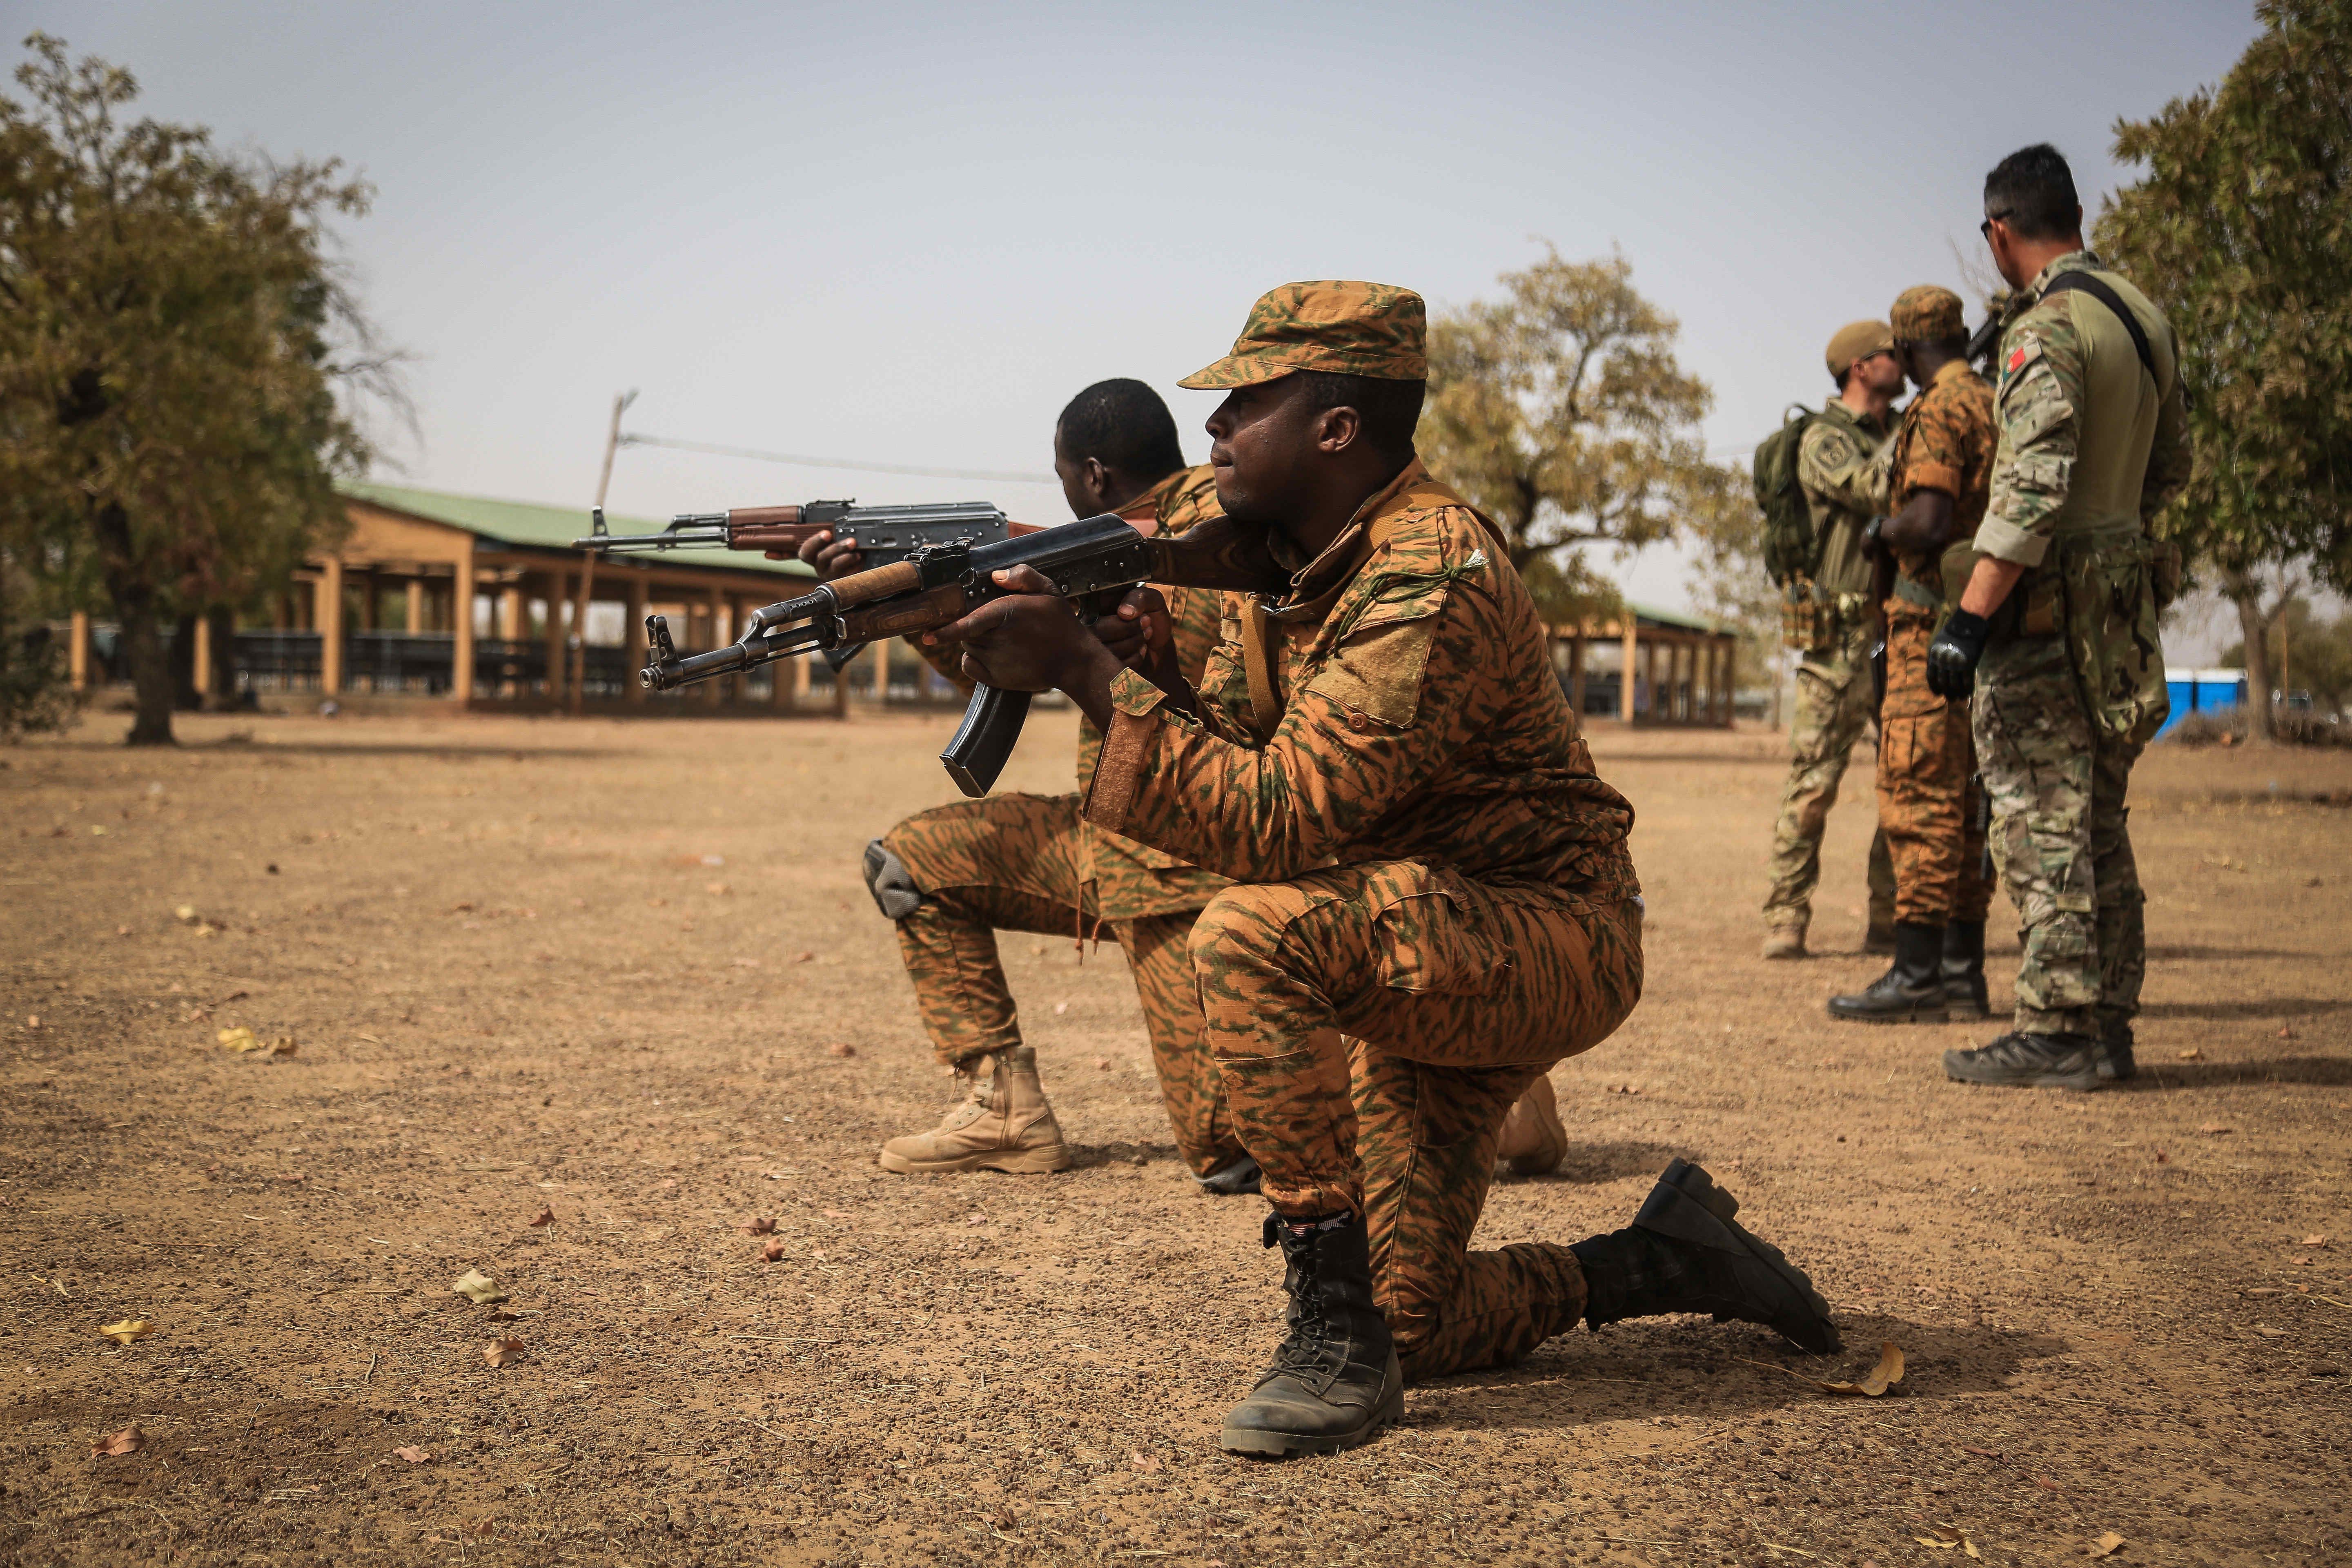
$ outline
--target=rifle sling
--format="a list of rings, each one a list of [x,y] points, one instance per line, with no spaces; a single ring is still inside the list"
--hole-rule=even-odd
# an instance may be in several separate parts
[[[2044,289],[2042,298],[2046,300],[2052,294],[2069,289],[2084,291],[2105,306],[2127,330],[2140,362],[2162,395],[2163,384],[2153,356],[2151,344],[2138,318],[2109,285],[2088,271],[2075,270],[2062,273]]]

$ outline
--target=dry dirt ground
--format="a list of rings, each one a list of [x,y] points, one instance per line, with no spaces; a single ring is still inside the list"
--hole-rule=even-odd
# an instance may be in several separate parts
[[[192,718],[179,751],[127,754],[119,716],[1,755],[0,1557],[10,1563],[909,1563],[1934,1564],[2074,1562],[2110,1531],[2121,1563],[2341,1563],[2352,1557],[2352,1215],[2347,1209],[2352,1032],[2352,757],[2157,751],[2136,785],[2153,959],[2137,1085],[2089,1096],[1963,1089],[1941,1079],[1937,1053],[1994,1029],[1833,1026],[1821,1003],[1876,972],[1859,951],[1868,753],[1834,818],[1811,963],[1762,963],[1755,909],[1779,771],[1770,735],[1601,734],[1596,750],[1642,814],[1634,847],[1650,898],[1649,995],[1620,1035],[1554,1075],[1577,1148],[1557,1177],[1498,1186],[1483,1237],[1570,1238],[1622,1224],[1671,1155],[1702,1158],[1833,1300],[1851,1349],[1816,1364],[1751,1328],[1671,1319],[1559,1337],[1519,1367],[1414,1389],[1406,1426],[1352,1455],[1275,1467],[1220,1456],[1215,1425],[1277,1339],[1278,1266],[1258,1245],[1258,1202],[1202,1197],[1173,1160],[1119,956],[1012,938],[1008,960],[1080,1168],[1059,1177],[890,1178],[872,1159],[885,1135],[929,1123],[947,1089],[920,1046],[892,939],[854,872],[867,837],[951,792],[933,758],[946,717],[797,722]],[[1068,779],[1068,716],[1042,715],[1007,784],[1050,791]],[[1832,1398],[1805,1379],[1851,1376],[1893,1340],[1910,1371],[1885,1398]],[[450,1293],[469,1269],[504,1284],[500,1306]],[[216,1038],[237,1026],[295,1052],[237,1054]],[[93,1445],[135,1425],[142,1447],[93,1458]],[[98,1331],[129,1318],[153,1331],[121,1345]],[[772,1216],[778,1262],[742,1226]]]

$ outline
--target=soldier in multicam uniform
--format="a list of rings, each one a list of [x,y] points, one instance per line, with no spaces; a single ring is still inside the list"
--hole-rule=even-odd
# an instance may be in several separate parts
[[[1804,958],[1812,895],[1819,882],[1821,841],[1853,749],[1872,715],[1870,651],[1874,632],[1867,606],[1874,574],[1862,535],[1884,508],[1889,410],[1904,382],[1885,322],[1850,322],[1830,340],[1824,361],[1840,391],[1805,427],[1799,452],[1798,477],[1812,517],[1816,558],[1806,629],[1790,639],[1802,645],[1790,732],[1790,767],[1775,829],[1763,954],[1768,959]],[[1870,863],[1871,910],[1869,946],[1874,952],[1892,944],[1893,877],[1884,837],[1874,837]]]
[[[1929,686],[1942,695],[1973,698],[1974,734],[1993,812],[1991,840],[2006,891],[2024,924],[2013,1030],[1981,1049],[1945,1053],[1946,1071],[1962,1081],[2088,1088],[2133,1075],[2132,1027],[2146,965],[2142,893],[2126,822],[2131,765],[2168,713],[2158,616],[2178,585],[2178,553],[2148,537],[2146,521],[2186,480],[2191,464],[2176,336],[2155,305],[2084,248],[2072,172],[2053,148],[2036,144],[2004,159],[1986,178],[1984,229],[1998,269],[2020,294],[2002,342],[1995,401],[2000,433],[1987,513],[1974,542],[1982,557],[1929,651]]]
[[[1976,560],[1970,542],[1984,513],[1997,437],[1990,388],[1968,363],[1961,300],[1948,289],[1927,284],[1904,291],[1890,312],[1896,358],[1919,393],[1906,409],[1891,456],[1890,515],[1877,531],[1876,544],[1892,555],[1897,573],[1885,602],[1885,682],[1880,714],[1876,791],[1895,881],[1895,960],[1886,974],[1864,991],[1829,1001],[1832,1016],[1868,1023],[1945,1021],[1954,1010],[1985,1016],[1984,926],[1991,886],[1982,872],[1983,847],[1968,710],[1927,689],[1927,650],[1941,612],[1956,605]]]
[[[868,846],[863,869],[879,908],[897,923],[903,960],[938,1060],[954,1070],[963,1091],[936,1128],[887,1140],[879,1163],[898,1174],[983,1169],[1032,1174],[1067,1169],[1074,1158],[1043,1089],[1034,1048],[1024,1044],[996,944],[996,931],[1112,936],[1127,955],[1180,1156],[1203,1189],[1219,1195],[1256,1191],[1257,1167],[1234,1136],[1216,1067],[1204,1040],[1185,944],[1194,919],[1227,879],[1079,819],[1079,793],[1051,797],[1007,793],[920,812]],[[1158,395],[1139,380],[1097,383],[1074,398],[1055,423],[1055,468],[1075,515],[1119,514],[1147,530],[1176,534],[1220,513],[1208,468],[1183,466],[1174,422]],[[1216,594],[1169,589],[1161,631],[1181,670],[1196,679],[1219,633]],[[1523,1174],[1558,1166],[1567,1144],[1548,1084],[1515,1109],[1505,1163]],[[856,567],[856,552],[819,536],[802,553],[827,577]],[[1102,732],[1082,720],[1076,767],[1081,792],[1093,776]],[[951,644],[917,641],[917,648],[941,671],[962,682]]]
[[[1108,734],[1085,808],[1088,820],[1235,879],[1204,910],[1191,939],[1192,969],[1240,1140],[1264,1168],[1267,1245],[1285,1249],[1290,1334],[1252,1395],[1227,1415],[1220,1443],[1240,1453],[1329,1452],[1364,1441],[1400,1413],[1403,1382],[1507,1362],[1577,1322],[1695,1310],[1768,1323],[1816,1352],[1837,1343],[1823,1303],[1800,1271],[1731,1221],[1736,1204],[1696,1167],[1676,1161],[1628,1228],[1578,1243],[1468,1252],[1505,1113],[1530,1081],[1612,1033],[1637,1002],[1641,981],[1641,905],[1626,844],[1632,808],[1598,777],[1548,658],[1538,616],[1492,523],[1426,472],[1412,450],[1426,373],[1423,302],[1407,290],[1360,282],[1287,284],[1260,299],[1232,353],[1183,384],[1229,392],[1208,426],[1221,504],[1238,523],[1260,529],[1291,582],[1278,596],[1225,595],[1220,641],[1196,684],[1157,655],[1132,669],[1043,594],[1001,598],[953,626],[974,676],[1012,689],[1064,689]],[[1016,572],[1007,586],[1043,588],[1043,577]]]

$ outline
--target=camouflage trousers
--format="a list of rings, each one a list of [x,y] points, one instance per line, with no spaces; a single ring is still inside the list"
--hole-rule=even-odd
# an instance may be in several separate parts
[[[1565,1245],[1532,1243],[1473,1253],[1467,1247],[1484,1206],[1505,1115],[1537,1076],[1612,1033],[1637,1002],[1643,979],[1639,903],[1601,906],[1485,886],[1412,861],[1321,869],[1289,882],[1235,886],[1218,894],[1193,928],[1191,948],[1205,1021],[1241,1141],[1263,1168],[1264,1191],[1278,1211],[1295,1217],[1360,1211],[1369,1227],[1376,1294],[1408,1376],[1416,1379],[1515,1361],[1580,1318],[1586,1296],[1580,1265]]]
[[[1820,847],[1830,809],[1834,805],[1852,752],[1871,720],[1872,681],[1869,667],[1870,628],[1864,623],[1849,629],[1835,646],[1810,651],[1797,668],[1790,735],[1790,766],[1776,825],[1770,863],[1770,887],[1763,909],[1769,923],[1805,921],[1820,879]],[[1895,883],[1890,856],[1883,834],[1873,840],[1869,873],[1872,924],[1892,918]]]
[[[1895,882],[1895,919],[1906,923],[1941,925],[1954,920],[1981,922],[1987,916],[1992,886],[1983,872],[1984,834],[1972,777],[1977,771],[1969,710],[1930,692],[1926,681],[1927,651],[1937,624],[1932,612],[1889,601],[1887,684],[1881,713],[1876,784],[1880,817]]]
[[[1108,921],[1099,919],[1093,881],[1082,881],[1078,797],[1007,794],[950,805],[908,817],[882,838],[925,895],[921,906],[897,922],[903,961],[939,1060],[949,1065],[1021,1044],[1016,1008],[1000,961],[995,931],[1013,931],[1060,936],[1108,934],[1123,948],[1135,982],[1161,1093],[1180,1153],[1194,1174],[1204,1176],[1241,1153],[1224,1102],[1222,1081],[1202,1034],[1186,942],[1196,915],[1189,911]]]
[[[2021,1032],[2096,1034],[2136,1015],[2146,968],[2145,902],[2127,829],[2126,792],[2138,745],[2111,740],[2090,720],[2062,636],[2015,637],[1989,648],[1979,667],[1973,710],[1974,736],[1992,810],[1991,845],[2005,892],[2022,921],[2014,1027]]]

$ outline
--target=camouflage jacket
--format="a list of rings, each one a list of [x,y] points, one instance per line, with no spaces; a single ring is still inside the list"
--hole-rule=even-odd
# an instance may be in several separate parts
[[[1899,510],[1920,489],[1937,489],[1954,498],[1954,530],[1949,546],[1937,558],[1895,551],[1900,573],[1932,600],[1956,603],[1976,556],[1971,541],[1986,510],[1991,468],[1998,439],[1990,386],[1963,360],[1954,359],[1944,365],[1906,409],[1891,455],[1888,511]],[[1906,597],[1924,613],[1932,613],[1934,605],[1919,605],[1916,597]]]
[[[2027,289],[2004,333],[1995,403],[2000,433],[1988,510],[1974,543],[1985,554],[2028,566],[2040,566],[2056,535],[2139,526],[2188,480],[2190,457],[2176,341],[2162,315],[2127,280],[2105,270],[2089,251],[2075,251],[2053,259]],[[2127,330],[2105,303],[2079,289],[2046,292],[2059,274],[2090,270],[2116,291],[2138,318],[2156,363],[2155,385],[2143,369]]]
[[[1243,881],[1282,881],[1323,865],[1391,861],[1440,891],[1451,875],[1551,903],[1614,903],[1639,892],[1626,844],[1633,812],[1599,776],[1561,691],[1533,601],[1485,519],[1415,462],[1365,506],[1331,548],[1298,572],[1284,602],[1270,606],[1225,594],[1221,637],[1197,686],[1198,718],[1175,710],[1158,688],[1130,670],[1113,682],[1114,721],[1085,809],[1089,819]],[[1277,717],[1253,702],[1244,640],[1261,626]]]
[[[1087,823],[1081,830],[1081,865],[1096,881],[1097,904],[1104,919],[1121,920],[1200,909],[1227,881],[1160,851]],[[1221,516],[1212,471],[1206,464],[1174,472],[1119,510],[1132,522],[1150,519],[1160,532],[1174,536],[1206,520]],[[1162,586],[1169,604],[1178,666],[1187,679],[1198,682],[1219,637],[1220,596],[1215,591]],[[1082,716],[1076,763],[1077,786],[1082,794],[1091,787],[1103,741],[1100,730]]]
[[[1862,547],[1861,535],[1870,521],[1883,512],[1886,502],[1886,430],[1878,422],[1853,413],[1841,400],[1832,399],[1804,430],[1799,447],[1798,478],[1811,512],[1820,554],[1814,582],[1826,593],[1860,599],[1869,595],[1873,575],[1870,561]]]

